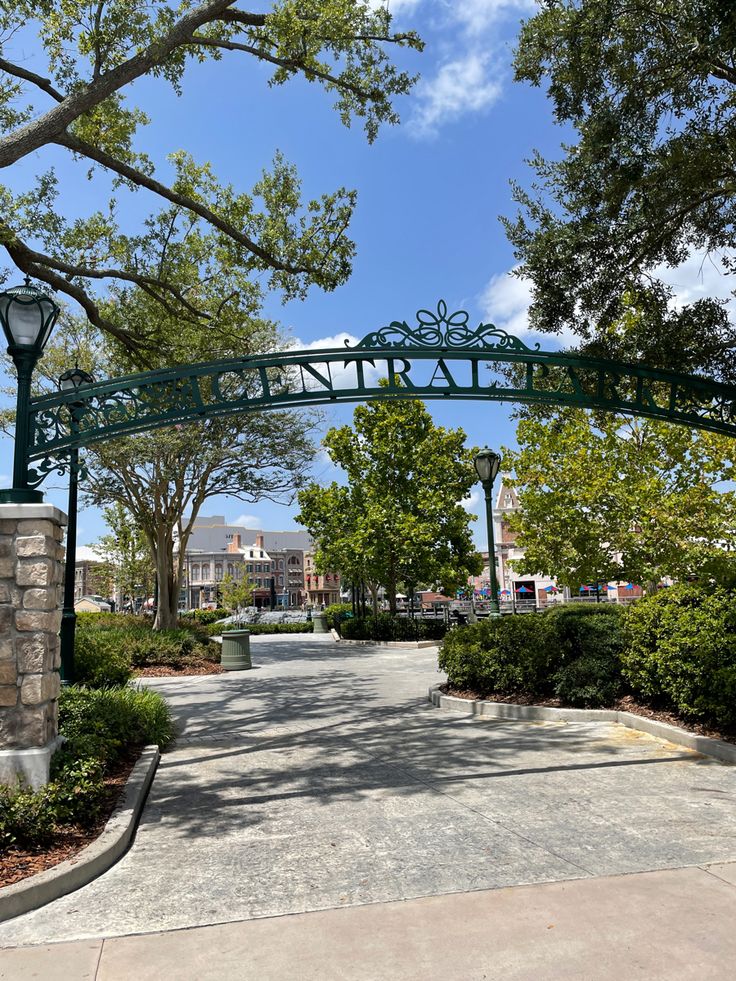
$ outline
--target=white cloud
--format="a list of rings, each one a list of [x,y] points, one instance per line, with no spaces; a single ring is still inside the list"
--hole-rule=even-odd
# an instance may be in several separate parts
[[[732,292],[736,286],[736,280],[725,273],[719,257],[693,253],[681,266],[673,268],[659,266],[654,270],[654,274],[672,287],[675,293],[674,306],[679,307],[706,297],[732,299]]]
[[[474,489],[475,490],[471,490],[470,495],[461,502],[464,509],[470,513],[478,515],[479,511],[479,506],[481,502],[481,496],[479,491]]]
[[[483,33],[500,20],[509,15],[520,15],[533,12],[535,8],[534,0],[456,0],[451,5],[452,15],[470,34],[477,35]]]
[[[515,266],[511,270],[492,276],[482,293],[480,299],[481,309],[484,320],[526,341],[531,337],[539,341],[542,335],[530,331],[528,313],[531,302],[531,284],[530,280],[513,275]],[[553,349],[575,344],[580,341],[573,332],[564,328],[559,334],[552,335],[540,342],[542,348]]]
[[[76,551],[76,561],[102,561],[103,556],[92,547],[84,545],[78,545]]]
[[[490,56],[487,52],[470,51],[464,58],[444,63],[432,79],[422,79],[417,88],[417,110],[409,125],[412,132],[420,136],[434,135],[441,124],[454,120],[470,112],[479,112],[489,107],[501,94],[501,83],[491,75]]]
[[[258,517],[254,515],[242,514],[234,520],[233,524],[247,528],[261,530],[262,520]]]

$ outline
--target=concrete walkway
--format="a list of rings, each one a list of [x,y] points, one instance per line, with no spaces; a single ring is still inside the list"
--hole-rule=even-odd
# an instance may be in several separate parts
[[[340,974],[338,953],[326,968],[323,935],[337,951],[370,950],[362,930],[381,930],[388,957],[415,936],[407,951],[442,946],[444,960],[456,958],[459,977],[484,977],[460,969],[474,949],[481,959],[489,923],[503,940],[488,946],[498,953],[506,943],[508,958],[533,943],[541,921],[565,923],[565,936],[580,955],[612,944],[616,937],[641,937],[642,977],[719,977],[717,956],[711,969],[690,975],[672,970],[652,974],[649,936],[680,942],[700,964],[706,939],[736,955],[730,930],[716,926],[736,914],[736,816],[736,768],[714,762],[666,742],[610,724],[517,723],[451,716],[427,705],[426,690],[437,679],[435,651],[338,648],[329,637],[253,638],[254,672],[153,683],[171,700],[183,733],[161,762],[135,843],[123,860],[99,880],[51,905],[0,926],[0,947],[53,943],[49,964],[84,956],[94,968],[71,968],[66,978],[124,976],[125,951],[142,961],[134,976],[149,977],[158,952],[192,949],[170,977],[232,976],[225,960],[219,974],[195,969],[196,952],[241,958],[237,977],[433,977],[422,958],[388,970],[372,968],[374,953]],[[0,952],[0,977],[20,977],[25,957],[44,958],[43,949]],[[308,934],[314,947],[297,972],[285,969],[290,955],[298,959]],[[477,945],[462,934],[465,920],[477,923]],[[593,878],[664,869],[653,877]],[[529,977],[506,960],[504,977]],[[539,909],[538,923],[513,911]],[[202,927],[190,933],[155,936],[163,931]],[[605,977],[583,970],[559,976]],[[541,950],[557,950],[547,938]]]

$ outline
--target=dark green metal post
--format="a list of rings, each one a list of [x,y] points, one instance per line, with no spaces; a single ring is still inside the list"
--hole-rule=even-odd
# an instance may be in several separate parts
[[[0,503],[38,503],[43,501],[43,492],[28,488],[28,455],[30,443],[29,408],[31,396],[31,383],[33,371],[38,359],[37,351],[9,346],[8,351],[17,369],[17,389],[14,442],[13,489],[0,491]]]
[[[493,507],[492,503],[493,481],[483,483],[485,495],[489,556],[489,572],[491,596],[489,604],[489,615],[494,616],[500,615],[499,590],[496,572],[495,551],[495,538],[493,522]]]
[[[63,608],[60,632],[60,677],[62,685],[67,686],[75,681],[74,654],[76,618],[75,605],[77,521],[78,497],[78,450],[75,446],[70,452],[70,469],[67,513],[68,517],[66,540],[66,555]],[[71,411],[71,428],[74,433],[78,434],[78,410],[75,405]]]

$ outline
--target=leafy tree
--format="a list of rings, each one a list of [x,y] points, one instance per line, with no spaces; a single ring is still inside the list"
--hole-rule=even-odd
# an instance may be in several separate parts
[[[545,160],[537,153],[532,161],[537,180],[530,190],[514,186],[521,213],[505,223],[520,262],[517,272],[533,282],[532,326],[553,333],[570,326],[584,342],[603,340],[609,347],[618,339],[610,330],[634,298],[647,315],[634,347],[642,360],[679,370],[699,370],[729,380],[736,379],[736,331],[721,304],[706,298],[678,310],[671,307],[671,291],[656,277],[659,265],[678,266],[693,250],[714,256],[728,274],[733,273],[736,241],[736,173],[733,150],[736,139],[736,18],[732,3],[716,0],[683,3],[678,0],[541,0],[541,11],[523,25],[515,60],[516,80],[547,86],[556,121],[572,128],[574,137],[559,160]]]
[[[103,515],[110,532],[102,536],[95,546],[95,550],[102,558],[107,574],[114,584],[119,595],[123,597],[128,596],[132,601],[142,587],[147,598],[155,576],[155,570],[147,540],[144,532],[131,515],[120,503],[104,508]]]
[[[93,175],[108,203],[70,222],[57,205],[58,181],[50,165],[23,192],[0,186],[0,244],[16,267],[78,303],[91,323],[131,351],[142,365],[176,343],[177,334],[166,333],[158,316],[132,326],[125,311],[130,296],[146,295],[158,310],[194,327],[219,329],[219,313],[199,303],[170,271],[169,263],[157,264],[163,235],[171,254],[184,246],[190,233],[211,236],[213,263],[226,259],[251,277],[263,276],[287,298],[302,295],[312,283],[330,291],[348,278],[354,248],[346,233],[356,197],[344,187],[302,204],[298,173],[279,155],[250,192],[219,182],[208,163],[197,163],[186,150],[173,148],[169,157],[174,179],[164,184],[151,158],[137,147],[137,131],[150,121],[145,111],[129,102],[135,81],[147,77],[163,79],[180,93],[188,65],[232,53],[273,69],[270,85],[281,85],[297,75],[336,95],[335,107],[344,124],[362,118],[370,141],[381,124],[398,122],[391,99],[410,90],[414,79],[391,63],[386,48],[423,47],[415,33],[391,33],[389,12],[362,0],[276,0],[265,12],[244,10],[233,0],[87,0],[16,0],[0,7],[0,168],[8,168],[35,154],[62,149]],[[120,226],[122,190],[147,192],[157,208],[136,234]],[[29,31],[39,39],[30,64],[24,53]],[[169,219],[173,212],[182,220],[173,226]],[[122,302],[107,304],[108,292]]]
[[[361,578],[386,587],[392,612],[396,612],[396,595],[400,582],[412,586],[426,579],[452,591],[472,573],[480,572],[482,561],[473,546],[469,526],[471,519],[460,503],[476,480],[472,464],[472,451],[464,448],[465,435],[461,429],[449,430],[435,426],[422,401],[408,399],[397,402],[374,402],[356,407],[353,425],[331,429],[323,441],[332,461],[344,470],[348,486],[333,483],[325,489],[314,484],[299,493],[300,513],[296,519],[304,524],[317,544],[316,560],[321,568],[335,568],[354,582]]]
[[[228,494],[249,503],[266,498],[287,502],[302,483],[314,451],[309,435],[314,419],[301,412],[281,412],[220,417],[94,444],[85,453],[88,475],[81,486],[87,502],[99,506],[122,506],[145,535],[157,576],[159,595],[155,627],[165,629],[175,625],[184,567],[184,554],[194,522],[205,502],[217,494]],[[133,365],[127,351],[114,339],[100,333],[86,321],[67,317],[56,331],[40,365],[37,381],[40,387],[53,387],[60,372],[77,358],[81,366],[100,377],[122,375]],[[195,361],[273,349],[281,342],[275,326],[251,313],[249,294],[243,293],[233,300],[231,311],[222,314],[221,329],[206,332],[178,324],[179,342]],[[241,273],[224,262],[200,291],[202,302],[212,307],[235,288]],[[143,323],[152,315],[155,301],[144,295],[131,295],[125,311],[129,323]],[[164,312],[160,316],[168,333],[178,332],[174,315]],[[165,363],[166,352],[159,352],[158,363]],[[201,247],[189,242],[186,249]]]
[[[613,415],[594,416],[582,409],[565,409],[548,416],[528,413],[517,428],[518,451],[504,449],[504,463],[513,473],[513,484],[518,488],[520,509],[510,520],[526,556],[516,564],[521,571],[555,576],[572,587],[591,582],[625,579],[644,584],[658,582],[664,576],[726,579],[736,565],[736,492],[715,487],[718,482],[734,479],[734,468],[731,439],[649,420],[635,420]]]
[[[246,579],[238,580],[228,573],[224,577],[221,583],[220,590],[223,602],[226,608],[231,611],[238,611],[250,605],[252,601],[254,589],[252,584]]]

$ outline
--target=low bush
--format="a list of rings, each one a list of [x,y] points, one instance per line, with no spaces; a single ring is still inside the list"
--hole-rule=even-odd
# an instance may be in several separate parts
[[[216,661],[218,656],[217,648],[209,641],[208,627],[193,621],[179,621],[180,627],[170,630],[154,631],[150,619],[124,614],[84,614],[79,616],[75,640],[75,673],[77,682],[95,687],[123,685],[130,679],[132,670],[161,665],[179,669],[188,663],[202,659]]]
[[[211,625],[207,628],[210,636],[215,636],[235,630],[248,630],[252,635],[271,634],[282,634],[309,633],[313,632],[313,622],[308,621],[300,622],[272,623],[245,623],[239,624],[233,623],[221,625]]]
[[[56,832],[57,823],[53,805],[53,788],[49,785],[37,792],[19,787],[0,786],[0,854],[11,848],[41,848],[51,843]]]
[[[624,693],[624,680],[621,673],[620,657],[594,654],[586,654],[575,659],[558,670],[554,677],[554,691],[563,703],[579,708],[597,708],[611,705]]]
[[[100,630],[77,629],[75,633],[74,660],[75,677],[78,682],[95,687],[125,685],[131,676],[131,659],[124,642],[125,632],[118,629]]]
[[[446,634],[447,626],[443,620],[424,620],[417,618],[396,617],[387,613],[381,613],[376,616],[358,617],[342,620],[340,627],[341,636],[346,639],[389,641],[439,640]]]
[[[209,625],[228,616],[230,612],[224,608],[217,608],[213,610],[199,609],[186,612],[181,614],[180,619],[189,620],[202,625]]]
[[[132,748],[154,743],[163,749],[173,739],[173,725],[169,709],[163,697],[153,690],[133,687],[92,689],[74,686],[61,689],[59,700],[59,731],[67,740],[65,746],[75,757],[92,756],[105,765],[115,762]]]
[[[656,706],[674,709],[686,718],[708,722],[728,728],[736,727],[736,605],[732,594],[720,588],[708,592],[701,587],[679,585],[640,600],[628,610],[626,620],[627,644],[622,658],[624,675],[635,693]]]
[[[554,689],[554,674],[563,664],[564,650],[557,633],[555,620],[545,614],[529,614],[521,616],[491,617],[468,626],[453,628],[444,639],[440,653],[439,667],[447,673],[450,684],[458,688],[474,690],[482,694],[496,692],[550,695]]]
[[[106,798],[105,771],[144,744],[156,743],[163,749],[173,737],[173,726],[168,706],[157,692],[128,688],[94,689],[71,686],[61,690],[59,701],[59,732],[65,739],[63,747],[52,757],[51,781],[37,792],[18,785],[13,788],[0,786],[0,852],[13,848],[36,850],[50,845],[63,825],[93,826],[98,819]]]
[[[624,693],[626,687],[622,674],[621,656],[625,642],[625,609],[615,604],[598,604],[590,606],[568,605],[557,607],[544,614],[553,621],[561,651],[563,663],[554,676],[554,692],[563,702],[575,707],[592,708],[610,705]]]
[[[326,618],[327,625],[329,629],[340,629],[340,624],[345,620],[353,617],[353,611],[352,604],[348,603],[335,603],[327,606],[322,613]]]

